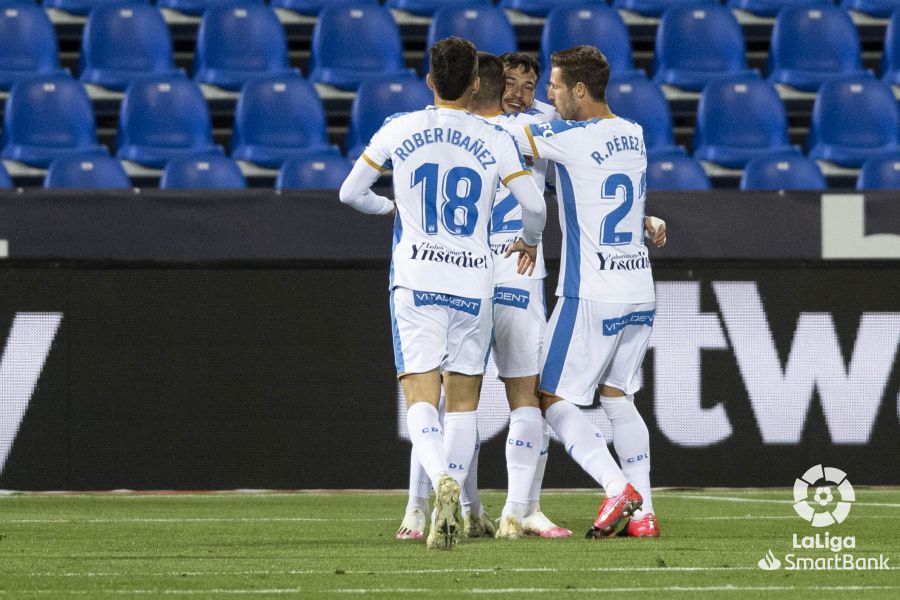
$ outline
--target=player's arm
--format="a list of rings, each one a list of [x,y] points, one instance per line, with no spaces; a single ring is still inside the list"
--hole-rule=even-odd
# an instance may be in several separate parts
[[[523,232],[521,237],[514,242],[508,249],[505,256],[509,256],[516,252],[519,253],[517,272],[521,274],[531,275],[535,268],[537,260],[537,247],[541,240],[542,232],[546,222],[546,205],[542,194],[531,176],[516,177],[507,181],[506,185],[512,195],[516,198],[522,209]]]
[[[531,124],[512,132],[521,152],[536,159],[545,159],[561,161],[566,157],[566,149],[561,145],[560,135],[579,126],[566,121],[555,121]]]
[[[339,193],[340,201],[363,213],[383,215],[392,213],[396,205],[389,199],[374,193],[371,188],[384,171],[363,154],[357,161],[342,185]]]

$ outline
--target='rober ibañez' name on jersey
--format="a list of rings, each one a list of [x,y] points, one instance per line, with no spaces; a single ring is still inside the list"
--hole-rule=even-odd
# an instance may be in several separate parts
[[[471,153],[485,170],[490,165],[496,164],[496,160],[489,150],[485,149],[485,141],[479,138],[475,140],[459,131],[448,127],[449,128],[430,128],[413,134],[404,140],[394,151],[394,155],[401,161],[406,159],[419,148],[434,143],[448,143],[461,148]]]
[[[489,265],[489,259],[487,255],[476,257],[469,251],[451,250],[439,244],[428,242],[411,245],[412,252],[410,258],[416,260],[452,264],[462,268],[488,269]]]
[[[591,157],[599,164],[614,154],[621,151],[636,151],[643,155],[647,154],[646,153],[643,141],[639,137],[627,135],[629,136],[618,136],[614,137],[607,142],[605,146],[606,153],[595,151],[591,153]]]

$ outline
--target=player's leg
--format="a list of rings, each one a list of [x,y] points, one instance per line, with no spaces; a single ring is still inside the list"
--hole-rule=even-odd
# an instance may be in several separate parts
[[[565,297],[559,300],[549,323],[546,338],[548,342],[547,351],[542,355],[541,393],[541,407],[547,421],[560,438],[570,456],[605,489],[606,495],[593,526],[588,532],[589,537],[604,536],[614,534],[640,505],[640,496],[630,484],[609,451],[603,433],[586,418],[576,405],[587,406],[592,403],[594,390],[602,373],[606,371],[616,347],[617,336],[604,336],[602,332],[603,308],[595,302]]]
[[[440,514],[458,512],[459,485],[448,473],[448,462],[444,449],[444,435],[438,412],[441,386],[440,366],[446,355],[448,318],[445,306],[415,306],[412,291],[405,288],[395,288],[391,294],[391,305],[394,340],[395,361],[407,405],[407,425],[415,454],[428,476],[435,491],[435,511]],[[429,537],[429,547],[451,548],[456,534],[441,520],[442,529],[436,532],[433,524]]]
[[[470,464],[471,466],[467,474],[461,496],[461,501],[464,525],[464,535],[469,538],[488,537],[493,537],[495,532],[494,523],[482,504],[478,487],[478,463],[481,441],[480,436],[476,430],[476,446]]]
[[[400,526],[396,532],[395,537],[399,540],[418,540],[423,539],[424,535],[428,502],[432,486],[431,482],[416,455],[415,450],[411,448],[410,455],[410,472],[409,477],[408,500],[404,516]]]
[[[649,431],[634,403],[634,395],[638,390],[638,375],[650,339],[652,327],[648,325],[632,325],[622,329],[620,344],[600,387],[600,402],[612,424],[613,442],[622,470],[644,499],[642,508],[633,515],[625,530],[626,534],[635,537],[659,537],[659,529],[653,509],[650,482],[650,454]],[[652,303],[634,306],[634,312],[651,313],[655,307]]]

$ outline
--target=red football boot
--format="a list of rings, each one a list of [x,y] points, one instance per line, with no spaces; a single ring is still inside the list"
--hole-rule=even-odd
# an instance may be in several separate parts
[[[646,513],[641,519],[633,518],[629,519],[627,526],[623,531],[627,537],[660,537],[660,532],[658,523],[653,513]]]
[[[605,498],[598,511],[598,515],[593,524],[586,534],[586,538],[600,538],[613,536],[627,522],[629,517],[642,506],[642,497],[629,482],[621,493],[615,496]]]

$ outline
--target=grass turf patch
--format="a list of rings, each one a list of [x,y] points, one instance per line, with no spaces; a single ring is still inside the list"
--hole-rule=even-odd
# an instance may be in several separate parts
[[[653,498],[663,535],[658,539],[583,539],[597,509],[597,493],[546,493],[541,502],[548,517],[576,532],[572,539],[465,540],[451,552],[427,551],[423,543],[395,541],[393,534],[403,515],[405,496],[397,493],[130,495],[14,495],[0,498],[0,597],[130,597],[137,596],[246,597],[281,596],[341,598],[349,596],[412,597],[435,593],[436,597],[580,597],[607,592],[638,592],[640,598],[705,597],[821,598],[825,597],[900,598],[900,489],[857,489],[857,499],[845,523],[816,530],[794,513],[790,489],[760,489],[657,491]],[[786,554],[825,559],[836,554],[828,549],[793,549],[791,539],[827,532],[832,536],[855,536],[855,548],[845,551],[855,557],[885,555],[891,571],[786,571]],[[757,564],[769,550],[783,563],[780,569],[765,572]],[[497,518],[503,499],[501,493],[485,493],[487,511]]]

